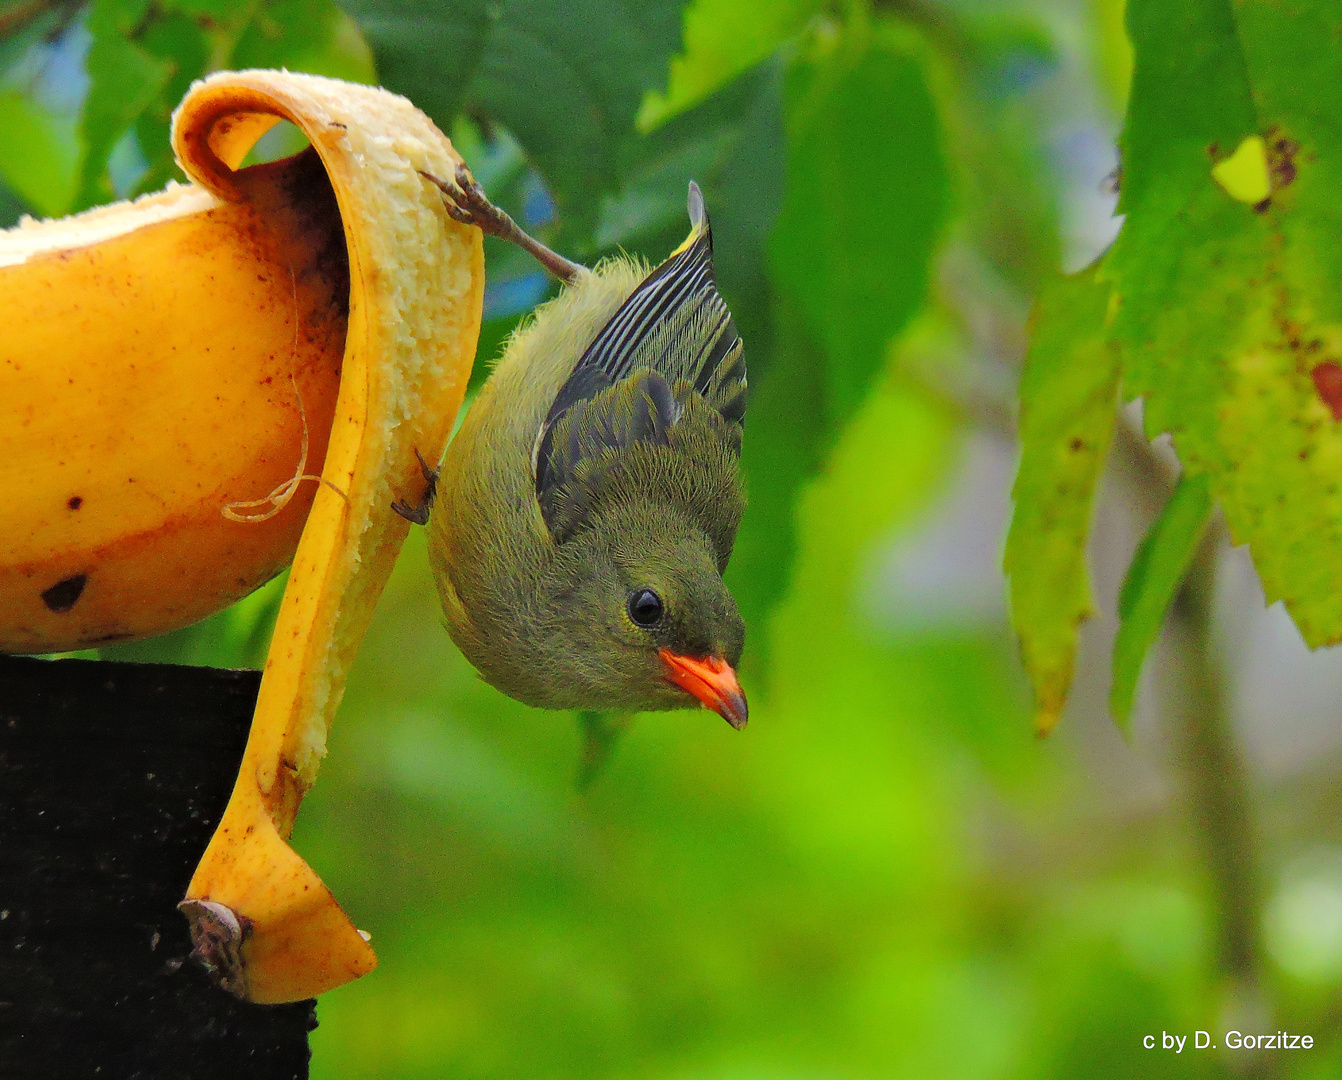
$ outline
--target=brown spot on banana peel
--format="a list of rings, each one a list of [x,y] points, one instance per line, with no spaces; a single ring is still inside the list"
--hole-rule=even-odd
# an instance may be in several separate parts
[[[62,614],[70,611],[78,601],[84,590],[87,580],[87,574],[79,573],[66,578],[53,585],[41,593],[42,600],[48,609],[55,613]]]
[[[226,200],[242,199],[236,167],[260,133],[281,117],[303,129],[326,167],[342,213],[350,274],[350,314],[339,399],[321,476],[348,494],[348,503],[324,486],[316,493],[282,603],[244,759],[226,813],[188,888],[187,901],[210,902],[251,921],[252,930],[237,950],[245,994],[253,1001],[279,1002],[312,996],[372,970],[376,956],[315,874],[285,843],[302,797],[314,780],[347,669],[409,525],[387,508],[394,500],[417,500],[423,483],[413,450],[441,457],[474,357],[483,293],[483,260],[480,231],[452,222],[416,173],[421,169],[450,174],[459,159],[441,133],[409,102],[380,90],[285,72],[220,73],[194,86],[174,117],[174,145],[186,173]]]

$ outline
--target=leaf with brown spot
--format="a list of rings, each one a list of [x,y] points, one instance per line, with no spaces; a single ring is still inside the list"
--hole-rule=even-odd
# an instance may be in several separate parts
[[[1334,420],[1342,420],[1342,367],[1331,360],[1315,366],[1310,373],[1319,396],[1329,408]]]
[[[1135,52],[1134,76],[1123,140],[1125,224],[1102,270],[1116,294],[1115,336],[1123,348],[1124,394],[1143,397],[1148,435],[1170,432],[1189,475],[1206,474],[1235,542],[1249,543],[1269,601],[1282,599],[1313,647],[1342,640],[1342,484],[1342,368],[1327,358],[1342,355],[1342,164],[1342,51],[1320,45],[1342,39],[1342,8],[1328,0],[1306,0],[1288,5],[1222,0],[1131,0],[1126,16]],[[1230,197],[1209,174],[1207,146],[1234,147],[1255,134],[1267,144],[1271,198],[1253,208]]]

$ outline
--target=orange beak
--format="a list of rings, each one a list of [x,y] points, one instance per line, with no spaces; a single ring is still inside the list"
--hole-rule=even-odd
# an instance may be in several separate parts
[[[717,712],[736,730],[742,729],[748,721],[748,706],[734,670],[723,658],[715,657],[697,659],[677,654],[663,647],[659,653],[665,667],[667,680],[696,697],[705,707]]]

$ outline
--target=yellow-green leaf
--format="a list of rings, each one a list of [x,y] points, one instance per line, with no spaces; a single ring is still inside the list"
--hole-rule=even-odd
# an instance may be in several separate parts
[[[1073,276],[1056,278],[1045,286],[1034,313],[1032,339],[1022,376],[1020,427],[1022,456],[1013,492],[1015,508],[1006,547],[1005,568],[1009,576],[1013,622],[1020,638],[1023,659],[1034,688],[1037,728],[1044,734],[1060,717],[1072,679],[1079,625],[1093,612],[1085,555],[1095,492],[1112,436],[1119,372],[1116,354],[1104,338],[1109,289],[1097,284],[1093,270]]]
[[[1125,394],[1144,397],[1148,435],[1169,431],[1188,474],[1206,473],[1235,542],[1249,544],[1269,602],[1282,598],[1308,643],[1319,647],[1342,639],[1342,331],[1342,131],[1342,52],[1325,44],[1342,39],[1342,7],[1331,0],[1300,0],[1289,5],[1223,0],[1132,0],[1127,11],[1136,64],[1123,145],[1123,230],[1104,268],[1118,297],[1115,331],[1123,349]]]

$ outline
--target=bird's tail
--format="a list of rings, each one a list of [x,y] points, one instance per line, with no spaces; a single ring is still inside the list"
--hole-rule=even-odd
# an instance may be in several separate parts
[[[701,241],[705,243],[711,256],[712,250],[712,242],[711,227],[700,186],[692,179],[688,186],[687,209],[691,224],[690,232],[684,241],[671,254],[670,258],[685,251]]]

